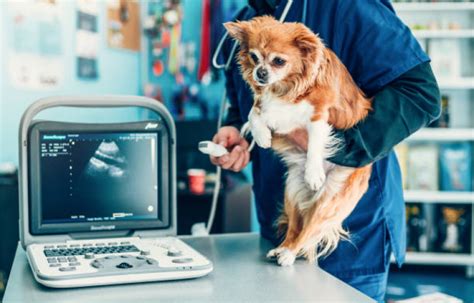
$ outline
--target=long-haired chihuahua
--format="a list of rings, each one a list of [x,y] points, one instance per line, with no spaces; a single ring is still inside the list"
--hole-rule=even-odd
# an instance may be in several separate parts
[[[255,142],[262,148],[272,148],[286,163],[288,171],[285,188],[284,209],[277,223],[281,231],[285,232],[285,238],[279,247],[268,252],[268,258],[277,258],[277,263],[283,266],[292,265],[296,257],[304,255],[311,263],[335,250],[340,239],[349,239],[349,232],[344,229],[342,224],[352,211],[367,189],[372,165],[359,168],[344,167],[325,161],[337,151],[340,144],[333,134],[333,128],[342,129],[351,128],[366,117],[371,109],[371,102],[357,86],[345,67],[333,52],[325,46],[320,38],[301,23],[281,23],[268,15],[241,22],[229,22],[224,24],[230,36],[240,43],[238,60],[243,78],[250,86],[254,95],[254,104],[247,119]],[[296,130],[307,132],[308,142],[306,152],[289,136]]]

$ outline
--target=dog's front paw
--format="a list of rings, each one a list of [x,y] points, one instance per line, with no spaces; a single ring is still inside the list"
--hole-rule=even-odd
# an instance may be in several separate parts
[[[311,190],[315,191],[319,191],[322,187],[325,181],[326,177],[324,169],[322,167],[317,169],[313,168],[309,165],[306,169],[305,174],[305,181]]]
[[[296,257],[296,255],[291,251],[287,248],[282,247],[278,247],[269,251],[267,254],[267,258],[275,259],[276,257],[277,263],[281,266],[290,266],[294,264]]]
[[[257,145],[264,149],[269,148],[271,147],[271,143],[272,137],[271,132],[268,128],[264,127],[266,128],[253,128],[252,130],[252,134],[255,141]]]
[[[285,248],[278,247],[273,249],[272,249],[267,253],[266,257],[270,259],[274,259],[278,257],[279,253]]]

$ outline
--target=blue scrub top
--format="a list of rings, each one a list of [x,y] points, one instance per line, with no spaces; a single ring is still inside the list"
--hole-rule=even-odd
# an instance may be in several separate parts
[[[429,60],[410,31],[397,17],[389,1],[383,0],[330,0],[295,0],[287,15],[286,22],[300,22],[305,19],[305,24],[321,37],[327,46],[333,50],[345,65],[360,88],[370,96],[401,75],[419,64]],[[400,171],[397,159],[393,152],[386,157],[374,163],[368,190],[349,217],[344,222],[344,227],[351,232],[351,242],[341,241],[337,249],[329,256],[319,262],[320,266],[329,272],[340,277],[381,273],[385,271],[388,255],[385,248],[390,246],[399,265],[404,261],[406,242],[405,213]],[[252,153],[254,183],[253,188],[256,200],[257,214],[263,236],[277,241],[274,223],[282,208],[284,184],[286,169],[281,160],[270,150],[255,148]],[[242,121],[246,121],[253,102],[252,93],[242,78],[235,61],[226,74],[229,101],[240,109]],[[237,20],[248,20],[255,16],[255,11],[248,6],[238,14]],[[282,0],[275,13],[275,17],[279,19],[287,0]],[[228,54],[231,44],[230,40],[225,46],[224,54]]]

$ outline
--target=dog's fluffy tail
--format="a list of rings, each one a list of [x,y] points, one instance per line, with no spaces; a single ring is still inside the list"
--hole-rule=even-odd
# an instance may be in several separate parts
[[[354,170],[344,183],[346,183],[337,194],[333,195],[324,194],[316,204],[315,206],[313,222],[316,231],[311,239],[303,247],[302,252],[309,261],[314,262],[317,258],[325,257],[332,253],[337,247],[340,240],[350,240],[350,233],[342,227],[343,220],[348,217],[359,201],[367,189],[371,171],[371,165]]]
[[[288,216],[285,211],[282,211],[280,216],[277,220],[276,222],[277,236],[280,237],[281,237],[286,234],[288,227],[289,220]]]
[[[350,241],[350,236],[349,232],[340,225],[339,226],[335,225],[336,226],[329,226],[322,229],[321,232],[310,241],[308,241],[308,245],[302,249],[301,253],[310,263],[314,263],[320,258],[324,258],[331,254],[337,247],[339,242],[342,240]]]

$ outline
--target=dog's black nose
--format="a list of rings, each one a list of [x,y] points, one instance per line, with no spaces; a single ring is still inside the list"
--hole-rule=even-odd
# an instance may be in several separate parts
[[[265,82],[268,80],[268,72],[265,68],[259,67],[261,68],[258,68],[256,73],[257,75],[258,80],[261,80]]]

